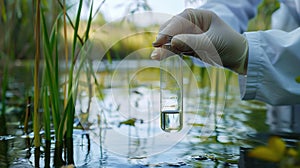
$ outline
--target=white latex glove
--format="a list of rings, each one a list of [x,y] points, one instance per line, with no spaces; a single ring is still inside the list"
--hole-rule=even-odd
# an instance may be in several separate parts
[[[165,56],[165,50],[161,48],[164,44],[171,42],[171,47],[176,51],[185,53],[188,55],[192,55],[199,58],[203,61],[213,65],[216,64],[226,67],[240,74],[246,74],[247,68],[248,46],[246,38],[242,35],[238,33],[221,20],[216,14],[210,11],[197,9],[186,9],[185,11],[174,17],[161,26],[160,30],[155,42],[153,44],[154,47],[158,47],[152,52],[151,58],[159,60]]]

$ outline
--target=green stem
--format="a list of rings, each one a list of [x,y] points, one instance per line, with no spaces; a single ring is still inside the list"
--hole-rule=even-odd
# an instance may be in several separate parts
[[[45,135],[45,139],[49,141],[51,140],[50,127],[50,112],[49,107],[50,109],[49,102],[48,93],[48,89],[46,86],[43,91],[43,97],[44,113],[44,125]]]
[[[82,7],[83,0],[80,0],[75,23],[74,36],[73,40],[72,51],[71,66],[69,70],[68,85],[68,99],[67,106],[65,112],[67,117],[66,119],[68,120],[62,120],[62,122],[68,122],[66,123],[67,129],[67,138],[72,138],[73,131],[74,113],[75,109],[73,101],[73,95],[72,91],[73,87],[73,76],[74,68],[76,61],[77,57],[75,55],[77,39],[77,36],[79,28],[80,18]]]
[[[39,70],[40,52],[40,0],[37,0],[36,3],[36,9],[35,28],[35,33],[36,49],[35,58],[34,77],[34,123],[33,127],[34,131],[34,143],[35,147],[40,147],[40,137],[39,133],[40,125],[39,121],[40,121],[38,112],[39,102]]]
[[[5,65],[4,70],[3,80],[2,85],[2,106],[1,115],[3,116],[5,115],[6,107],[6,94],[8,82],[8,76],[7,65]]]

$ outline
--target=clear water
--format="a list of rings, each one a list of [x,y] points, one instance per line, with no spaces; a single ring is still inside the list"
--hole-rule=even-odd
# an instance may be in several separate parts
[[[172,110],[161,111],[161,127],[164,131],[168,132],[172,132],[179,131],[182,129],[182,117],[183,117],[181,112]]]
[[[159,70],[155,68],[143,68],[148,63],[134,61],[122,64],[114,62],[115,67],[119,67],[119,71],[113,71],[107,72],[101,71],[97,74],[99,78],[104,79],[102,82],[105,87],[102,91],[105,99],[100,100],[95,94],[92,98],[89,115],[84,115],[87,108],[88,97],[85,93],[85,88],[81,86],[80,99],[76,104],[76,112],[77,118],[83,125],[87,125],[89,129],[74,131],[74,151],[73,158],[75,167],[237,167],[240,147],[248,147],[254,144],[261,143],[259,139],[253,138],[251,135],[257,132],[266,132],[270,128],[266,124],[266,109],[264,104],[254,101],[240,101],[237,79],[235,75],[228,79],[226,84],[219,81],[219,86],[227,86],[223,89],[216,87],[218,82],[211,80],[203,81],[200,69],[193,69],[196,83],[191,81],[188,71],[184,71],[184,97],[183,118],[179,117],[174,113],[162,113],[166,117],[174,121],[165,122],[165,128],[178,129],[178,120],[182,120],[182,130],[169,133],[161,130],[161,124],[159,100]],[[7,135],[0,136],[0,167],[31,167],[35,165],[35,157],[31,136],[29,140],[23,137],[21,124],[25,105],[26,90],[33,86],[31,78],[23,74],[31,74],[32,70],[31,66],[16,66],[11,76],[9,92],[10,101],[7,105],[6,119]],[[41,147],[40,167],[47,165],[53,166],[54,141],[53,139],[50,150],[50,163],[46,162],[46,146]],[[129,119],[134,119],[134,126],[125,123]],[[140,67],[138,72],[132,70]],[[211,75],[216,73],[213,69]]]

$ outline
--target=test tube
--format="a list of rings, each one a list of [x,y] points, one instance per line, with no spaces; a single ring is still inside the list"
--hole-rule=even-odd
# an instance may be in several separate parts
[[[161,47],[166,49],[169,55],[172,54],[172,55],[165,58],[161,59],[160,64],[160,101],[161,123],[161,129],[167,132],[177,132],[182,129],[183,121],[183,85],[182,66],[182,62],[181,55],[176,53],[171,49],[171,45],[168,43]]]

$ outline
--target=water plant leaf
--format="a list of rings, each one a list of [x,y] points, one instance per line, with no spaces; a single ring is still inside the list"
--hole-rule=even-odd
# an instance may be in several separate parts
[[[259,146],[255,148],[248,153],[249,156],[252,157],[268,161],[273,162],[278,162],[283,158],[286,147],[285,142],[283,141],[278,137],[271,137],[268,142],[267,146]]]
[[[299,76],[295,78],[295,81],[298,83],[300,83],[300,76]]]
[[[284,141],[281,138],[277,137],[271,137],[268,141],[268,147],[274,151],[275,152],[282,157],[284,153],[286,147],[284,146],[286,146]]]
[[[89,38],[89,33],[91,25],[92,19],[93,19],[92,15],[93,11],[93,6],[94,0],[93,2],[92,0],[89,14],[88,23],[87,21],[87,26],[85,34],[85,43]]]
[[[75,27],[72,21],[72,20],[68,14],[69,13],[65,13],[66,16],[69,22],[71,27],[74,29],[75,29]],[[80,34],[76,34],[77,37],[81,44],[83,45],[84,43],[82,39],[79,35]],[[64,9],[64,4],[62,2],[58,1],[59,4],[62,9]],[[66,8],[66,12],[67,11],[72,8],[75,4],[72,5]]]
[[[118,127],[121,127],[119,126],[123,125],[135,126],[135,123],[137,119],[136,118],[132,118],[127,120],[126,120],[119,123]]]
[[[289,148],[287,151],[287,155],[294,157],[298,156],[298,152],[294,149],[293,148]]]
[[[75,56],[75,52],[77,40],[77,36],[79,28],[80,17],[82,9],[82,6],[83,0],[80,0],[79,3],[77,14],[75,23],[73,40],[72,53],[72,61],[74,60]]]
[[[58,20],[58,19],[61,15],[62,14],[58,15],[58,17],[55,22],[51,32],[50,37],[49,37],[43,8],[41,13],[42,19],[43,41],[43,47],[44,47],[43,51],[45,58],[45,67],[43,85],[45,85],[49,86],[49,92],[50,96],[49,100],[51,105],[52,110],[53,124],[55,130],[55,134],[57,138],[58,136],[58,128],[60,120],[60,112],[61,110],[59,100],[58,98],[60,93],[59,88],[59,87],[58,67],[59,69],[57,57],[58,59],[57,47],[58,43],[57,42],[57,31],[56,27]],[[55,62],[53,62],[53,53],[55,49]]]
[[[267,147],[263,146],[258,146],[260,147],[257,147],[252,150],[248,153],[248,156],[263,160],[268,161],[275,162],[279,162],[281,158],[281,157],[278,156],[277,153],[276,153],[271,149]]]

